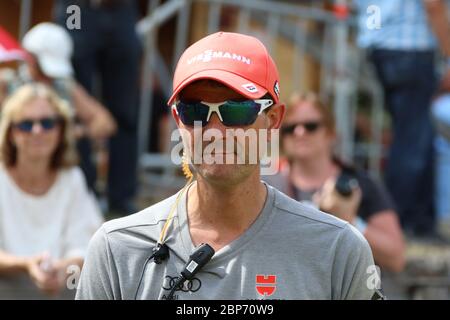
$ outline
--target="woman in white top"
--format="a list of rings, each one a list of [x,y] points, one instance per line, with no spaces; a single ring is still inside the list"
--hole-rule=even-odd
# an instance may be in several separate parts
[[[72,296],[75,287],[87,245],[91,237],[102,222],[101,213],[93,196],[88,192],[83,175],[76,165],[77,158],[75,151],[71,108],[47,86],[42,84],[27,84],[16,91],[2,106],[0,125],[0,298],[36,298]]]

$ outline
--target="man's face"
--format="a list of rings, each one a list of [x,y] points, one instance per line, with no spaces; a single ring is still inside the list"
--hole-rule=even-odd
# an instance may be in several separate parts
[[[270,132],[265,136],[260,137],[261,131],[273,128],[278,128],[284,111],[284,106],[272,106],[267,113],[261,113],[253,124],[239,127],[228,127],[223,124],[216,113],[212,114],[207,124],[200,131],[194,130],[194,127],[184,125],[174,111],[174,116],[180,129],[185,129],[189,137],[184,140],[185,148],[188,143],[192,151],[191,160],[198,175],[212,184],[230,186],[240,183],[259,170],[259,161],[251,161],[259,156],[258,141],[266,143],[270,136]],[[198,81],[186,87],[180,94],[178,98],[184,102],[199,101],[214,103],[232,100],[238,101],[247,99],[231,89],[218,83],[210,81]],[[196,163],[194,156],[197,149],[202,156],[201,163]],[[240,131],[241,135],[233,135],[234,130]],[[198,143],[202,146],[196,149],[193,143]],[[245,139],[243,133],[248,134]],[[232,143],[233,149],[228,145]]]

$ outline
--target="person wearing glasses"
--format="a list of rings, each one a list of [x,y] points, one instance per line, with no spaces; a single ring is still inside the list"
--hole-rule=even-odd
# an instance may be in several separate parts
[[[285,109],[280,99],[280,88],[277,67],[262,43],[254,37],[235,33],[218,32],[201,39],[186,49],[178,62],[173,81],[173,93],[168,102],[172,109],[172,114],[182,134],[186,157],[192,165],[195,181],[186,185],[179,193],[131,216],[107,222],[98,230],[91,241],[77,292],[77,299],[249,299],[370,299],[377,296],[378,274],[375,270],[371,249],[362,235],[348,223],[301,204],[261,181],[259,161],[251,162],[251,143],[228,149],[224,145],[247,134],[255,133],[259,138],[268,130],[266,140],[260,142],[259,147],[273,138],[281,124]],[[210,254],[201,250],[199,255],[193,255],[202,243],[211,246],[215,253],[205,265],[202,256]],[[201,155],[214,157],[216,161],[195,161],[198,150]],[[216,147],[209,155],[211,144]],[[198,260],[189,261],[191,255]]]
[[[77,147],[80,157],[79,165],[83,171],[90,189],[95,190],[96,173],[97,169],[92,159],[91,144],[104,145],[109,138],[113,137],[117,130],[117,122],[105,106],[86,91],[74,78],[74,72],[71,61],[74,45],[72,40],[66,28],[50,22],[44,22],[36,25],[25,33],[21,44],[27,53],[25,63],[19,67],[17,72],[7,74],[3,78],[0,72],[0,88],[4,87],[7,94],[11,94],[18,87],[29,82],[40,82],[52,87],[62,99],[69,101],[75,112],[76,118],[75,134],[77,138]],[[0,94],[0,102],[5,94]]]
[[[82,172],[76,165],[77,158],[75,150],[71,108],[46,85],[33,83],[22,86],[5,101],[2,109],[0,125],[0,299],[15,299],[74,298],[74,290],[68,290],[68,285],[72,284],[70,277],[78,277],[90,238],[102,223],[102,216],[93,196],[89,193]]]
[[[364,171],[339,161],[333,154],[333,149],[336,139],[336,131],[332,111],[320,102],[315,93],[300,94],[295,92],[291,97],[281,129],[281,148],[287,161],[282,161],[280,172],[276,175],[264,177],[266,181],[296,200],[308,203],[353,224],[366,238],[370,245],[377,265],[386,270],[397,272],[402,271],[405,264],[403,236],[397,215],[389,195],[382,186],[371,179]]]

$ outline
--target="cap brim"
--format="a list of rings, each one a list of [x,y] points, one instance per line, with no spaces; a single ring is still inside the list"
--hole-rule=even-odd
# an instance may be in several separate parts
[[[54,57],[46,56],[38,57],[39,65],[44,73],[46,75],[52,78],[67,78],[72,76],[74,72],[72,67],[70,61],[63,59],[59,59]]]
[[[256,99],[260,98],[265,95],[268,91],[259,85],[240,76],[230,72],[222,70],[205,70],[200,72],[199,72],[186,79],[176,88],[175,88],[173,93],[169,99],[167,105],[172,105],[174,101],[180,92],[189,85],[195,81],[199,80],[208,79],[217,81],[234,90],[243,96],[250,99]]]

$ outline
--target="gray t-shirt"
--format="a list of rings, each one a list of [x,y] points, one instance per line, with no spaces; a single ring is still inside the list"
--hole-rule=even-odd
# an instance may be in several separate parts
[[[362,235],[348,223],[324,213],[305,206],[266,184],[268,192],[264,207],[258,218],[240,237],[218,251],[196,276],[175,292],[175,299],[355,299],[370,299],[375,292],[371,285],[373,259],[370,247]],[[177,195],[175,195],[136,214],[105,223],[97,232],[91,241],[77,292],[76,299],[165,299],[194,248],[190,235],[186,210],[186,192],[179,202],[174,219],[168,231],[166,243],[170,249],[170,258],[157,265],[152,261],[146,264]]]

